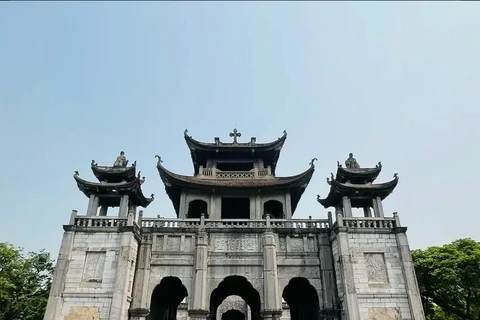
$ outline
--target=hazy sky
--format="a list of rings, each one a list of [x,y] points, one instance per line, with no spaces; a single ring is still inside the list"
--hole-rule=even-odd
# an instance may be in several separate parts
[[[111,165],[121,149],[146,177],[143,189],[145,194],[155,193],[155,200],[145,211],[145,215],[174,217],[174,211],[155,166],[155,154],[161,155],[167,168],[181,174],[192,174],[192,163],[182,135],[185,128],[195,139],[211,142],[216,135],[226,142],[235,123],[242,135],[241,141],[248,141],[252,135],[260,142],[273,141],[287,129],[288,137],[280,158],[277,175],[293,175],[306,170],[311,159],[317,156],[316,171],[295,213],[297,218],[325,218],[328,212],[316,202],[316,195],[326,196],[329,188],[325,180],[352,151],[361,166],[369,167],[382,160],[383,170],[378,182],[389,181],[396,172],[401,179],[397,188],[383,203],[386,215],[398,210],[402,223],[409,227],[408,234],[412,248],[440,245],[461,237],[479,239],[478,181],[480,177],[480,154],[478,150],[480,110],[480,41],[480,3],[440,2],[264,2],[174,2],[10,2],[0,4],[0,139],[2,171],[0,182],[0,239],[31,250],[48,249],[56,259],[63,230],[73,208],[85,214],[88,200],[77,188],[72,176],[77,169],[83,179],[95,180],[89,166],[92,159],[103,165]]]

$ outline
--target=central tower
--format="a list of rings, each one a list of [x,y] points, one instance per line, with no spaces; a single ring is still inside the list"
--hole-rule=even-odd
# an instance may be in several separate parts
[[[184,132],[185,141],[190,150],[194,169],[194,176],[184,176],[172,173],[165,168],[159,156],[157,167],[176,212],[178,218],[199,218],[203,212],[206,218],[215,219],[263,219],[267,213],[273,218],[280,219],[291,218],[300,199],[311,178],[314,171],[313,161],[310,168],[298,175],[290,177],[276,177],[276,167],[282,147],[287,137],[286,132],[275,141],[268,143],[257,143],[253,136],[248,143],[237,142],[241,134],[235,128],[230,135],[234,141],[229,143],[221,142],[219,138],[215,138],[213,143],[199,142],[188,135],[188,130]]]

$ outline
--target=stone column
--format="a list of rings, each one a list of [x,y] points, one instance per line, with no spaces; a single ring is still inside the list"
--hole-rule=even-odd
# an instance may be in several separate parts
[[[377,197],[376,200],[377,203],[378,217],[384,218],[384,214],[382,201],[380,197]]]
[[[119,213],[119,217],[126,217],[128,213],[129,196],[127,195],[123,195],[121,198],[120,202]]]
[[[63,227],[65,228],[54,273],[46,310],[43,320],[50,320],[63,319],[62,312],[62,304],[63,300],[62,295],[65,288],[65,283],[67,275],[69,262],[73,246],[75,231],[72,221],[76,215],[75,209],[72,213],[72,217],[69,226]]]
[[[151,260],[152,244],[153,236],[150,234],[145,234],[140,245],[137,263],[137,267],[135,273],[133,292],[132,296],[133,296],[132,306],[129,312],[131,316],[131,320],[145,320],[150,310],[147,308],[149,299],[148,294]]]
[[[92,194],[91,196],[90,194],[89,202],[87,210],[87,216],[96,216],[99,204],[99,200],[98,196]]]
[[[180,196],[179,209],[179,217],[180,219],[184,219],[186,218],[188,213],[188,209],[186,205],[186,197],[185,193],[182,192]]]
[[[277,266],[276,247],[276,238],[274,233],[272,232],[270,222],[270,216],[268,213],[266,216],[267,230],[262,234],[263,246],[264,269],[263,273],[264,301],[263,312],[264,318],[271,318],[282,313],[282,301],[279,293],[278,276]]]
[[[118,257],[118,261],[116,269],[117,270],[116,275],[115,283],[110,312],[109,319],[125,319],[127,316],[128,305],[127,298],[128,286],[130,278],[130,272],[135,272],[130,269],[130,264],[134,261],[136,257],[132,255],[132,250],[136,244],[136,240],[132,231],[126,231],[122,233],[121,240],[121,245]],[[133,214],[129,212],[128,217],[127,227],[133,227]]]
[[[405,287],[407,292],[412,320],[425,320],[425,317],[416,276],[410,249],[406,234],[406,228],[400,226],[400,221],[396,212],[394,215],[396,222],[396,238],[400,256],[405,283]]]
[[[285,214],[285,218],[287,219],[291,219],[292,215],[291,200],[291,195],[288,191],[286,194],[285,192],[285,210],[284,208]]]
[[[369,207],[365,207],[363,208],[364,210],[364,216],[367,217],[372,217],[372,215],[371,208]]]
[[[191,319],[205,320],[209,312],[209,307],[207,301],[207,277],[208,243],[208,235],[204,228],[204,215],[202,213],[200,229],[196,236],[195,265],[195,269],[193,285],[193,291],[189,313]]]
[[[257,194],[255,202],[255,219],[262,219],[263,214],[262,209],[261,202],[261,198],[260,194]]]
[[[99,216],[107,216],[108,207],[106,205],[102,205],[100,208]]]
[[[328,235],[317,234],[317,245],[319,249],[318,254],[320,265],[321,281],[322,303],[320,307],[326,309],[333,309],[336,307],[337,295],[334,264],[333,264],[331,247],[329,242]],[[331,220],[331,213],[329,217]]]
[[[351,201],[347,196],[344,196],[342,199],[343,208],[344,216],[344,217],[349,218],[353,217],[352,216],[352,212]]]
[[[336,240],[338,249],[340,275],[343,294],[343,301],[346,313],[346,320],[360,320],[360,316],[357,296],[354,279],[352,262],[351,261],[351,256],[348,239],[348,234],[344,227],[339,227]],[[338,226],[343,225],[341,215],[337,215]]]

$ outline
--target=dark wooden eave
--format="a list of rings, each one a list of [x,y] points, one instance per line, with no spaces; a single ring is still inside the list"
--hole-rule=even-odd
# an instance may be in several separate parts
[[[370,183],[374,182],[380,173],[382,168],[379,164],[376,168],[350,168],[338,167],[335,179],[337,181],[343,183],[349,182],[353,184],[359,184]]]
[[[184,136],[186,143],[190,150],[191,156],[194,166],[194,173],[198,175],[199,165],[207,160],[222,158],[242,159],[261,158],[266,162],[266,165],[270,165],[273,174],[275,174],[275,170],[280,154],[282,148],[287,137],[286,131],[285,130],[283,136],[272,142],[266,143],[257,143],[252,141],[245,143],[226,143],[219,141],[216,143],[207,143],[198,141],[189,136],[186,129]]]
[[[104,166],[99,166],[92,161],[91,168],[93,173],[97,179],[101,182],[107,181],[113,183],[118,183],[124,181],[130,182],[136,179],[136,166],[134,165],[124,168],[120,167]]]
[[[314,172],[314,165],[312,164],[309,169],[302,173],[294,176],[286,177],[272,177],[249,179],[204,179],[192,176],[187,176],[176,174],[168,170],[160,162],[156,165],[165,187],[166,192],[171,200],[178,216],[179,210],[180,198],[182,190],[196,190],[210,193],[213,189],[217,192],[227,192],[247,190],[257,190],[262,192],[279,191],[289,191],[291,195],[292,216],[301,197],[309,183]]]
[[[319,203],[326,208],[333,207],[340,205],[344,196],[351,198],[352,207],[360,207],[371,206],[371,199],[379,197],[383,200],[393,192],[398,183],[398,178],[396,175],[395,178],[389,182],[378,184],[373,184],[369,183],[365,184],[358,184],[344,183],[334,180],[330,182],[331,187],[327,197],[323,199],[318,199]]]
[[[128,195],[131,202],[136,205],[145,208],[155,199],[152,197],[149,198],[145,197],[141,189],[141,180],[137,178],[131,181],[127,182],[112,183],[100,182],[90,182],[82,179],[75,173],[74,178],[80,191],[81,191],[88,197],[93,194],[103,196],[109,196],[114,197],[118,195]],[[112,199],[112,205],[114,202]]]

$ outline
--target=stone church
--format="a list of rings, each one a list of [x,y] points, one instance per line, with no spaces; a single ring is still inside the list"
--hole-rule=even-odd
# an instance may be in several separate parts
[[[240,134],[235,128],[230,135],[232,142],[222,142],[218,137],[211,143],[196,141],[185,129],[184,137],[192,159],[194,172],[192,176],[179,175],[168,170],[158,155],[156,166],[177,218],[146,217],[141,209],[149,206],[155,198],[143,195],[142,184],[146,181],[137,170],[136,161],[130,164],[122,151],[112,166],[99,165],[93,160],[90,167],[98,182],[87,181],[76,171],[73,177],[79,189],[88,199],[88,207],[82,212],[73,211],[64,233],[44,320],[189,320],[401,320],[425,320],[406,234],[397,214],[386,214],[381,202],[392,193],[398,182],[397,173],[389,183],[374,183],[383,168],[380,164],[363,169],[350,153],[344,165],[337,163],[336,174],[327,179],[330,193],[324,198],[318,197],[319,205],[333,210],[325,219],[295,219],[297,206],[315,171],[314,158],[305,171],[293,176],[283,177],[277,175],[276,168],[287,134],[270,143],[258,143],[254,137],[247,142],[239,142]],[[363,209],[361,216],[353,216],[352,208]]]

